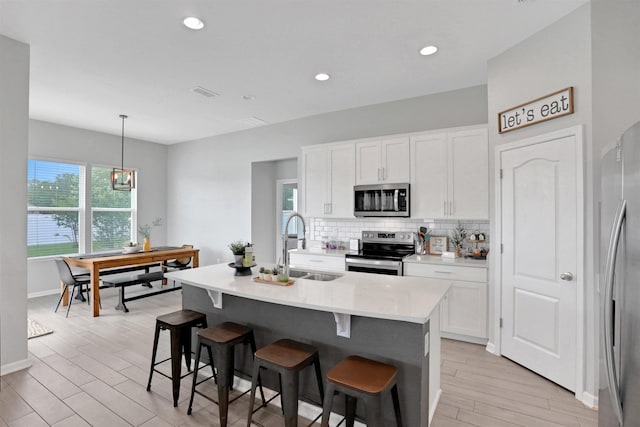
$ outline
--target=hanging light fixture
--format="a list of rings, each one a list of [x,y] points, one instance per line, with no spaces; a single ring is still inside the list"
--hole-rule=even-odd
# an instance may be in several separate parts
[[[111,179],[112,189],[118,191],[131,191],[135,186],[135,171],[131,169],[124,169],[124,121],[128,118],[127,114],[118,116],[122,119],[122,129],[121,152],[121,168],[113,168],[111,175]]]

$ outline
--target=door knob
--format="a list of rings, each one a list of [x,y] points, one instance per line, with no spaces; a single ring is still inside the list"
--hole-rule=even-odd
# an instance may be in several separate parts
[[[565,272],[567,273],[562,273],[560,276],[561,279],[567,281],[572,281],[574,277],[572,273],[570,272]]]

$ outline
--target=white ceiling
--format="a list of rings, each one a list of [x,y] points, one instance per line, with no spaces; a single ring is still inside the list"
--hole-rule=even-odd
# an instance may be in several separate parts
[[[270,124],[312,115],[429,94],[486,83],[486,62],[491,58],[553,22],[589,0],[182,0],[0,0],[0,33],[31,45],[30,114],[35,119],[119,135],[121,123],[118,114],[128,114],[125,136],[168,144],[242,130],[256,125],[244,122],[254,116]],[[198,15],[207,25],[200,31],[187,30],[182,24],[183,17]],[[191,91],[196,85],[208,88],[221,96],[208,99]],[[417,52],[427,44],[436,44],[440,51],[431,57],[422,57]],[[327,82],[316,82],[312,76],[325,71],[333,77]],[[243,95],[255,95],[255,100],[242,100]]]

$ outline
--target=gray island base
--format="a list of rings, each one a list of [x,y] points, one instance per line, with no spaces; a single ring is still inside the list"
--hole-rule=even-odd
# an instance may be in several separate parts
[[[426,427],[438,396],[440,351],[438,327],[430,334],[430,322],[438,326],[437,307],[449,286],[436,280],[416,278],[403,278],[348,272],[342,277],[331,282],[318,282],[301,279],[289,287],[257,283],[250,277],[234,277],[233,272],[216,265],[168,274],[169,278],[181,282],[183,286],[183,307],[206,313],[209,325],[214,325],[226,321],[241,323],[253,328],[258,348],[283,338],[293,339],[318,347],[323,375],[345,357],[354,354],[395,365],[398,369],[398,388],[404,425]],[[320,398],[313,369],[304,370],[300,380],[301,400],[321,406]],[[246,351],[236,351],[236,370],[251,373],[251,361]],[[386,425],[395,425],[392,402],[389,393],[383,396],[383,412]],[[339,336],[335,312],[350,319],[350,337]],[[278,391],[278,379],[275,373],[263,370],[262,377],[265,386]],[[344,396],[335,397],[332,412],[344,414]],[[357,415],[364,419],[364,406],[358,403]]]

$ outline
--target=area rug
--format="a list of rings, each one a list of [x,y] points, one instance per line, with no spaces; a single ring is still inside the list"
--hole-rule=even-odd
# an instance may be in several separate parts
[[[53,330],[48,328],[41,325],[36,321],[28,318],[28,339],[29,339],[49,334],[53,333]]]

